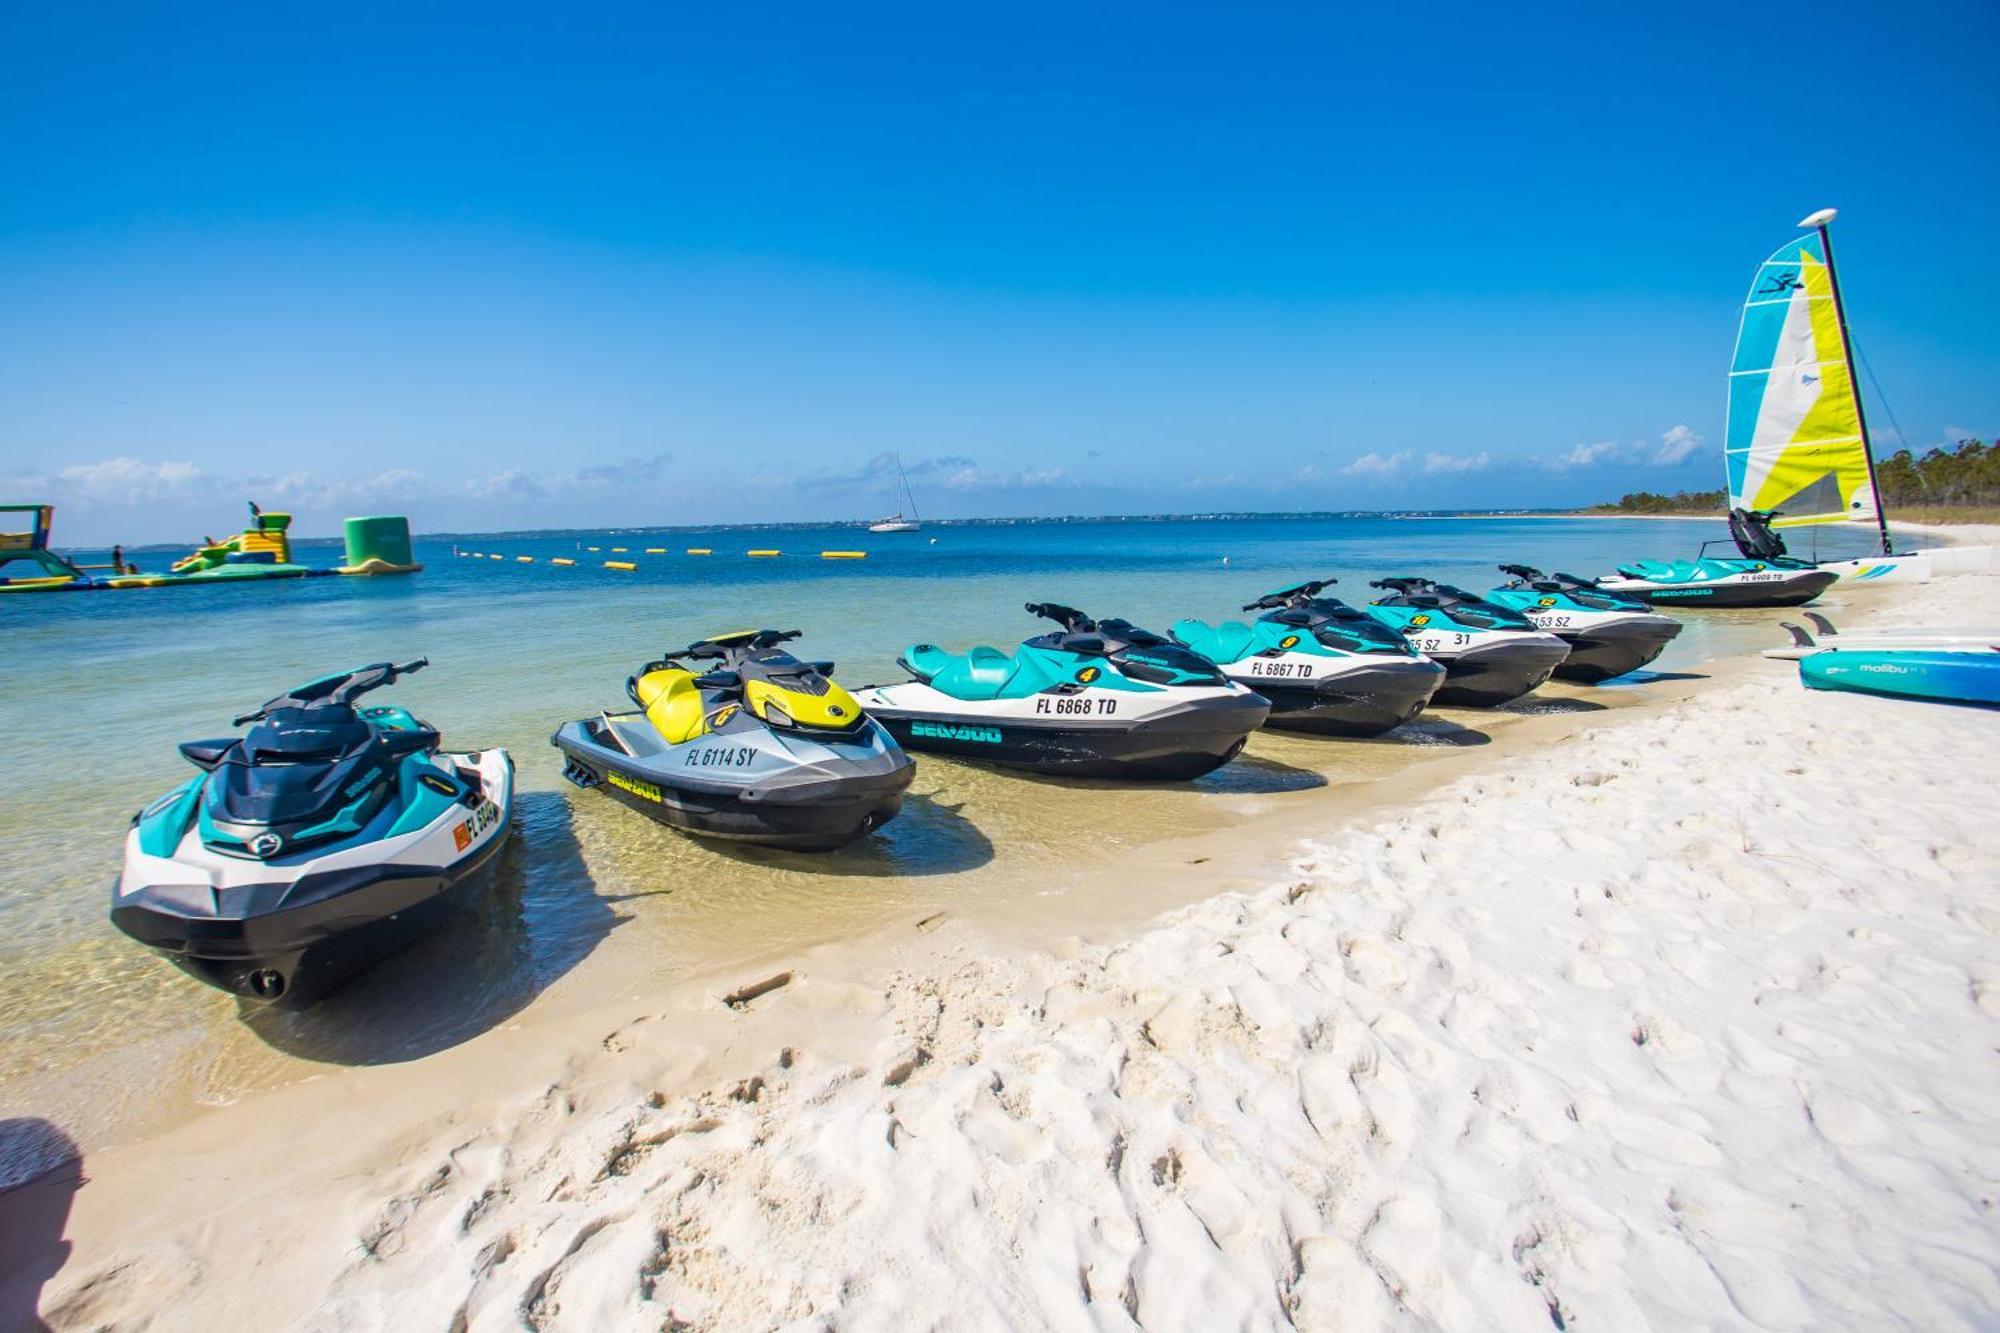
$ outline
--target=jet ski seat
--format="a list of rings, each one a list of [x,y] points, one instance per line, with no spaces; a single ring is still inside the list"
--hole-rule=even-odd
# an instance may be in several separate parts
[[[709,726],[702,693],[690,671],[678,668],[664,668],[647,672],[633,681],[631,695],[644,711],[648,721],[668,745],[682,744],[707,733]]]
[[[953,654],[933,644],[914,645],[897,660],[908,672],[940,692],[964,701],[985,701],[1032,696],[1068,678],[1040,658],[1025,651],[1013,657],[991,646],[979,645],[963,654]]]
[[[1232,663],[1262,650],[1255,627],[1239,621],[1229,621],[1213,626],[1199,620],[1187,619],[1175,623],[1171,631],[1173,638],[1192,650],[1217,663]]]
[[[1704,568],[1699,561],[1683,559],[1668,560],[1642,559],[1618,567],[1621,574],[1629,578],[1665,583],[1687,582],[1715,576]]]

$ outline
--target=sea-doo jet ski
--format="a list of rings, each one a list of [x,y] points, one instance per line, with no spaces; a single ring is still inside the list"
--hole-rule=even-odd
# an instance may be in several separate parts
[[[1695,559],[1643,560],[1620,566],[1618,574],[1596,580],[1597,588],[1654,604],[1666,603],[1731,608],[1798,606],[1812,601],[1839,578],[1839,573],[1787,555],[1784,541],[1770,525],[1778,513],[1734,509],[1729,514],[1730,532],[1742,558],[1707,557],[1707,542]]]
[[[1446,668],[1447,676],[1431,700],[1436,704],[1472,707],[1494,706],[1521,697],[1542,685],[1569,653],[1569,646],[1554,634],[1540,630],[1519,612],[1488,602],[1462,590],[1419,578],[1388,578],[1369,584],[1390,594],[1371,602],[1367,610],[1387,625],[1405,635],[1412,646]]]
[[[1026,640],[1012,655],[984,645],[959,655],[930,644],[913,645],[897,660],[914,680],[859,690],[858,700],[905,745],[1036,772],[1077,777],[1184,780],[1203,775],[1234,758],[1270,711],[1269,701],[1229,680],[1214,664],[1173,641],[1114,618],[1098,622],[1062,604],[1029,603],[1028,612],[1055,621],[1062,629]]]
[[[1557,678],[1595,683],[1627,674],[1655,660],[1682,628],[1678,620],[1651,611],[1646,603],[1602,590],[1592,581],[1561,573],[1547,575],[1527,565],[1501,565],[1499,570],[1514,577],[1505,585],[1487,594],[1488,602],[1520,612],[1538,629],[1554,633],[1570,646],[1570,653],[1554,670]]]
[[[303,1008],[350,976],[440,925],[452,911],[470,901],[509,830],[514,767],[505,749],[444,753],[438,732],[399,706],[356,708],[354,700],[428,664],[423,658],[400,665],[380,663],[309,682],[234,720],[253,724],[244,736],[183,743],[180,752],[203,771],[134,816],[112,902],[112,923],[198,979],[249,1000]]]
[[[1171,629],[1172,638],[1218,665],[1227,676],[1269,699],[1272,710],[1265,725],[1340,736],[1377,736],[1415,718],[1445,679],[1445,669],[1418,652],[1403,636],[1367,613],[1319,593],[1337,581],[1327,577],[1267,594],[1241,609],[1267,612],[1253,623],[1229,621],[1212,626],[1200,620],[1180,620]]]
[[[799,637],[799,631],[753,630],[712,636],[649,663],[626,682],[635,709],[567,722],[550,739],[566,757],[564,776],[580,787],[601,790],[648,816],[693,834],[798,850],[828,850],[844,845],[895,817],[914,774],[914,762],[846,690],[832,680],[833,662],[803,662],[779,646]]]

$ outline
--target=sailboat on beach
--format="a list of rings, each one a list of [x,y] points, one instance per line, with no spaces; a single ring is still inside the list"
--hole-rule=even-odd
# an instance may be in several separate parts
[[[1743,558],[1633,562],[1599,585],[1652,600],[1739,606],[1795,605],[1817,594],[1813,574],[1856,583],[1922,582],[1936,573],[1973,572],[1991,567],[1992,547],[1958,547],[1897,553],[1880,498],[1866,417],[1854,373],[1851,339],[1828,228],[1837,211],[1823,208],[1797,224],[1811,232],[1779,249],[1760,265],[1745,301],[1729,381],[1724,460],[1732,533]],[[1844,522],[1876,525],[1877,553],[1854,559],[1814,562],[1789,557],[1775,529]]]
[[[898,454],[895,458],[900,484],[909,516],[900,510],[893,516],[878,520],[868,525],[868,531],[878,533],[916,532],[921,529],[921,519]]]

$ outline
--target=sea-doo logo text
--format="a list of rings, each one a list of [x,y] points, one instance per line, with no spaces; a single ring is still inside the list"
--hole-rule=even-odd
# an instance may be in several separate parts
[[[627,777],[615,771],[607,771],[606,778],[611,785],[647,800],[658,802],[662,800],[660,789],[652,784]]]
[[[723,747],[689,751],[684,764],[689,767],[748,766],[757,758],[757,750],[753,747]]]
[[[1002,734],[999,728],[917,721],[911,724],[911,733],[913,737],[972,742],[984,744],[999,744],[1002,740]]]
[[[251,840],[248,846],[252,854],[262,859],[267,859],[277,854],[282,849],[283,839],[275,833],[263,833]]]

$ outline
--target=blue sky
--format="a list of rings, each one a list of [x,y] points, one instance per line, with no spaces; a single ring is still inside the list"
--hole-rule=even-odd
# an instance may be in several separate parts
[[[1716,486],[1726,363],[1749,273],[1807,211],[1831,203],[1856,333],[1913,444],[2000,430],[2000,269],[1983,252],[2000,185],[2000,6],[1966,4],[1384,7],[1266,7],[635,7],[584,14],[500,7],[6,7],[0,42],[0,490],[59,502],[58,541],[170,539],[228,527],[252,496],[324,532],[344,513],[407,510],[422,529],[867,517],[897,506],[884,467],[900,451],[927,514],[958,515],[1573,503],[1632,489]]]

